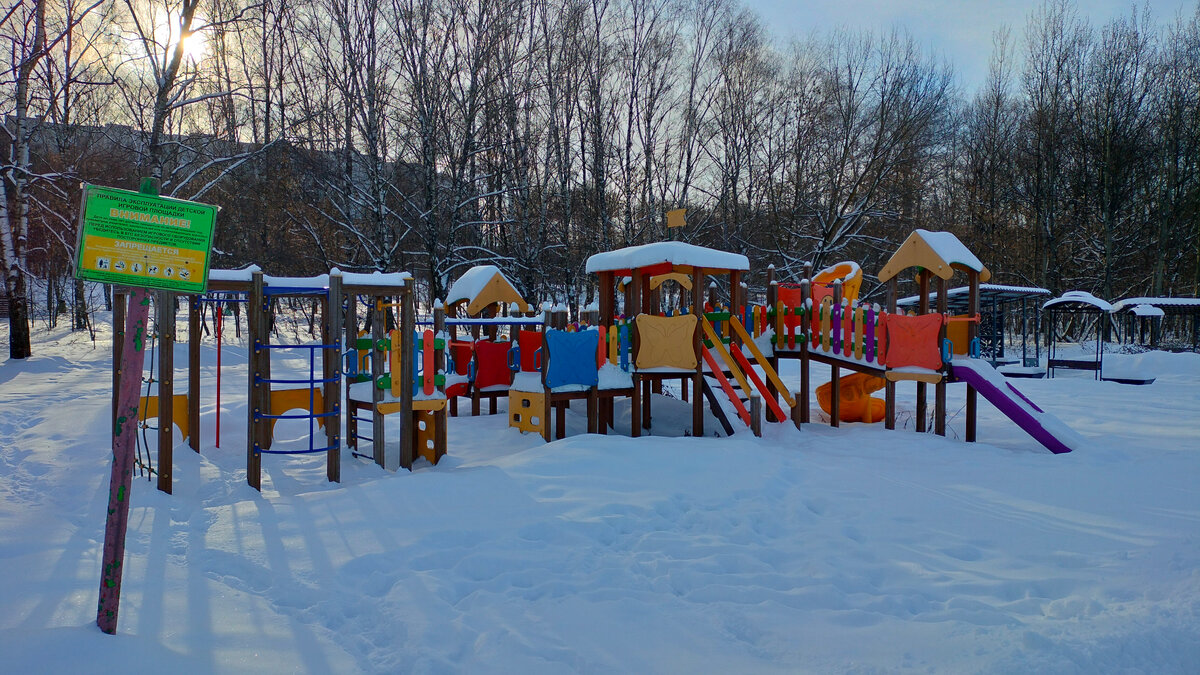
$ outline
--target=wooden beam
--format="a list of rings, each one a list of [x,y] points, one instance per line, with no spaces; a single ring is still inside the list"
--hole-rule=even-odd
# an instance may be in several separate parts
[[[336,348],[323,350],[323,379],[336,380],[341,370],[342,341],[338,338],[342,332],[343,320],[342,309],[343,305],[342,276],[338,274],[330,274],[328,290],[325,298],[322,327],[322,344],[336,344]],[[341,452],[341,391],[340,380],[325,382],[323,393],[324,412],[334,414],[324,418],[327,444],[327,479],[332,482],[340,482]]]
[[[172,291],[160,290],[155,293],[156,320],[158,325],[158,398],[159,402],[158,421],[158,449],[157,486],[159,490],[168,494],[172,493],[174,416],[173,411],[174,387],[175,296]]]
[[[261,454],[259,450],[259,444],[262,439],[261,427],[269,426],[258,419],[258,414],[267,412],[263,390],[267,385],[256,380],[263,376],[262,363],[268,350],[258,348],[259,340],[266,341],[264,300],[263,293],[263,276],[261,272],[253,272],[247,307],[247,324],[249,345],[248,362],[248,385],[247,408],[248,419],[247,434],[247,483],[256,490],[261,490]]]

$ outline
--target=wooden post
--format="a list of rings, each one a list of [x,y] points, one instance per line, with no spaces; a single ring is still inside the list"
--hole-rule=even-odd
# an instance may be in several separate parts
[[[104,633],[116,634],[123,569],[124,555],[138,418],[139,394],[148,327],[150,297],[146,290],[138,288],[129,294],[122,346],[114,413],[112,449],[113,459],[110,481],[97,615],[97,624]]]
[[[696,373],[692,377],[692,390],[693,436],[700,437],[704,435],[703,393],[704,387],[703,373],[702,338],[703,329],[701,325],[704,318],[702,294],[703,268],[694,267],[692,271],[692,311],[697,318],[693,339],[694,352],[697,363]]]
[[[399,375],[401,384],[401,419],[406,428],[405,432],[401,434],[400,459],[400,466],[411,471],[416,455],[416,447],[414,435],[412,431],[416,423],[413,412],[413,384],[415,373],[415,365],[413,361],[413,351],[409,344],[414,339],[415,325],[415,292],[409,286],[403,296],[400,326],[401,339],[404,350],[401,356],[401,371]],[[396,377],[397,373],[392,373],[392,378]]]
[[[345,307],[343,315],[343,340],[342,351],[352,350],[352,357],[355,361],[355,372],[360,366],[357,351],[357,296],[354,292],[345,295]],[[355,382],[350,378],[344,378],[343,392],[345,396],[344,413],[346,445],[354,450],[358,449],[357,437],[358,433],[355,407],[352,403],[350,397],[350,386]],[[339,368],[341,363],[339,355]]]
[[[801,366],[801,379],[799,396],[797,397],[801,423],[810,423],[810,409],[811,405],[810,394],[811,381],[810,376],[810,354],[811,342],[807,339],[802,339],[800,356]],[[807,275],[801,282],[801,307],[807,308],[801,326],[804,333],[812,332],[811,310],[807,309],[811,299],[811,280]],[[811,265],[806,263],[805,267],[806,273],[811,269]]]
[[[200,368],[201,352],[200,348],[201,330],[201,304],[199,295],[190,295],[189,300],[189,339],[188,362],[188,411],[189,445],[195,452],[200,453]]]
[[[916,432],[925,432],[927,427],[927,403],[926,399],[927,387],[926,382],[917,382],[916,387],[917,392],[916,411]],[[919,296],[918,315],[924,315],[929,313],[929,278],[931,274],[929,270],[923,269],[918,273]]]
[[[896,422],[896,383],[888,379],[885,385],[885,428],[889,430],[894,430]],[[887,313],[892,314],[896,313],[897,299],[897,280],[894,275],[887,283]]]
[[[762,437],[762,418],[763,406],[762,399],[758,391],[751,392],[750,402],[751,430],[755,437]]]
[[[935,385],[935,434],[942,436],[946,436],[946,420],[947,408],[946,398],[947,378],[945,374],[950,366],[946,364],[943,368],[943,375]],[[947,311],[947,281],[939,276],[937,280],[937,291],[938,295],[937,306],[938,313],[944,316]],[[938,347],[940,351],[943,340],[946,334],[946,330],[944,321],[939,332]]]
[[[975,442],[977,434],[977,411],[978,405],[976,388],[967,383],[966,402],[966,429],[965,438],[967,442]],[[973,318],[979,314],[979,273],[972,270],[968,272],[969,278],[968,316]],[[973,321],[969,321],[967,331],[968,357],[970,357],[970,345],[977,336],[977,324]],[[1002,340],[1003,333],[997,330],[998,340]],[[1022,360],[1022,366],[1026,365]]]
[[[639,312],[651,315],[656,315],[658,309],[652,301],[651,279],[649,275],[645,275],[639,270],[634,270],[636,289],[640,294]],[[649,430],[652,426],[652,396],[655,382],[654,378],[646,378],[642,384],[642,427]]]
[[[773,264],[768,266],[766,282],[767,287],[764,311],[768,309],[777,307],[778,297],[778,286],[775,276],[775,268]],[[778,373],[779,369],[779,360],[773,349],[767,363]],[[778,392],[773,380],[768,377],[767,390],[769,395],[778,399]],[[776,420],[772,409],[768,408],[766,412],[766,419],[770,422],[781,422],[784,420]],[[754,328],[749,328],[753,334]],[[782,337],[777,336],[777,341]]]
[[[155,292],[155,305],[158,334],[158,366],[159,370],[157,395],[159,404],[158,419],[158,449],[157,488],[170,495],[172,489],[173,445],[174,422],[173,418],[174,382],[175,296],[172,291],[160,290]]]
[[[386,434],[384,417],[378,410],[379,404],[383,402],[384,392],[378,385],[378,378],[382,377],[385,369],[385,352],[379,347],[387,337],[385,319],[386,309],[381,306],[384,302],[393,299],[386,296],[374,296],[371,301],[375,302],[371,316],[371,349],[370,354],[372,378],[371,383],[372,454],[377,465],[393,471],[397,468],[396,464],[387,463]],[[409,426],[406,421],[403,427]],[[393,372],[392,377],[398,376]]]
[[[342,403],[340,381],[342,342],[339,338],[343,322],[342,309],[343,305],[342,274],[331,274],[325,300],[325,308],[323,319],[322,344],[335,344],[334,348],[324,349],[323,370],[323,379],[330,380],[323,385],[324,412],[333,414],[324,418],[327,443],[327,479],[332,482],[340,482],[341,407]]]
[[[631,323],[632,341],[630,359],[635,364],[640,345],[640,337],[637,330],[636,317],[640,310],[641,289],[642,281],[640,271],[634,268],[631,272],[632,278],[631,283],[626,286],[626,315]],[[633,388],[631,404],[631,436],[635,438],[641,436],[642,422],[642,383],[641,378],[634,365],[632,378]]]
[[[258,419],[258,414],[267,414],[265,390],[269,385],[258,381],[263,376],[263,360],[269,360],[269,350],[260,348],[260,343],[267,341],[265,319],[267,309],[263,291],[263,276],[260,270],[252,273],[252,279],[247,310],[247,323],[249,343],[247,411],[248,415],[247,438],[247,483],[256,490],[261,490],[261,461],[260,444],[263,439],[263,428],[268,426]]]
[[[840,368],[836,363],[836,358],[841,351],[839,345],[831,343],[832,353],[835,358],[831,366],[831,379],[830,426],[835,427],[840,427]],[[830,308],[831,312],[830,323],[832,332],[835,323],[841,324],[842,298],[842,287],[839,279],[833,283],[833,304]],[[839,325],[838,334],[843,341],[847,337],[841,333]]]

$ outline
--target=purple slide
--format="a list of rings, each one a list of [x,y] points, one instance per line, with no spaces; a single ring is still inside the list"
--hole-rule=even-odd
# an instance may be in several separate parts
[[[1083,439],[1055,416],[1040,409],[1009,383],[1007,379],[989,364],[981,359],[956,358],[951,361],[951,373],[954,378],[972,386],[998,409],[1034,438],[1055,454],[1066,453],[1083,446]]]

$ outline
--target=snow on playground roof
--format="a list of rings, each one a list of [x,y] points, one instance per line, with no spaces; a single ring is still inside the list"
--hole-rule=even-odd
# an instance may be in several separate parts
[[[341,274],[345,285],[362,286],[393,286],[402,287],[413,279],[412,273],[406,272],[385,273],[377,271],[365,273],[342,272],[335,267],[330,274]]]
[[[1160,317],[1165,316],[1165,311],[1161,308],[1146,304],[1133,305],[1131,311],[1135,316],[1149,317]]]
[[[328,287],[329,274],[316,275],[318,276],[305,277],[269,276],[264,274],[263,281],[267,287],[274,286],[288,288],[321,289]]]
[[[451,305],[464,300],[468,302],[467,314],[476,314],[489,304],[501,302],[507,305],[516,303],[525,312],[528,304],[499,268],[494,265],[478,265],[467,270],[451,285],[446,297],[446,304]]]
[[[342,272],[335,267],[329,274],[341,274],[344,284],[360,286],[393,286],[402,287],[413,278],[409,272],[387,273],[376,272],[364,273]],[[264,275],[264,283],[268,285],[302,288],[324,288],[328,286],[329,275],[320,275],[312,277],[285,277]],[[227,282],[250,282],[254,272],[261,272],[261,267],[252,264],[238,270],[212,269],[209,274],[210,281]]]
[[[586,272],[591,273],[635,269],[663,263],[696,267],[744,271],[749,269],[749,262],[746,256],[685,243],[673,242],[659,242],[624,248],[608,252],[596,254],[588,258],[586,265]]]
[[[979,273],[980,282],[990,280],[991,273],[974,254],[951,232],[933,232],[921,229],[917,229],[907,238],[878,274],[878,281],[883,282],[890,280],[903,270],[915,266],[927,269],[942,279],[950,279],[953,275],[955,266],[969,269]]]
[[[979,298],[981,306],[995,302],[1002,303],[1018,300],[1025,298],[1050,295],[1050,290],[1038,287],[1027,287],[992,284],[979,284]],[[947,290],[947,298],[948,308],[952,310],[966,307],[969,295],[969,286],[962,286]],[[914,295],[896,301],[898,306],[907,306],[919,304],[920,295]],[[931,292],[930,297],[931,304],[937,301],[937,292]]]
[[[1190,297],[1133,297],[1120,300],[1113,304],[1113,312],[1129,310],[1137,314],[1136,309],[1130,310],[1130,308],[1142,305],[1158,308],[1164,313],[1188,313],[1200,311],[1200,298]],[[1164,314],[1156,314],[1152,316],[1161,316]]]
[[[1093,306],[1104,312],[1109,312],[1113,311],[1113,306],[1107,302],[1085,291],[1070,291],[1065,293],[1061,296],[1048,301],[1043,305],[1043,309],[1062,304],[1079,303]]]
[[[253,272],[262,271],[259,266],[251,264],[243,268],[234,270],[226,269],[210,269],[208,278],[212,281],[222,281],[237,282],[242,281],[247,282],[251,281]]]

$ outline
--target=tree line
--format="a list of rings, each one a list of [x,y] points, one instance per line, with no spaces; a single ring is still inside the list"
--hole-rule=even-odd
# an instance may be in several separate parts
[[[530,297],[581,305],[593,300],[583,261],[594,252],[670,238],[743,253],[752,260],[754,288],[769,263],[788,281],[809,261],[818,267],[848,258],[875,270],[914,227],[954,231],[1004,283],[1090,291],[1110,299],[1133,294],[1196,295],[1200,277],[1200,4],[1187,16],[1155,17],[1135,9],[1102,25],[1090,25],[1069,0],[1046,0],[1020,28],[996,33],[988,77],[973,91],[961,90],[949,65],[899,29],[880,34],[837,29],[780,44],[754,13],[729,0],[67,0],[17,0],[0,27],[6,45],[0,246],[13,320],[11,355],[27,355],[31,278],[43,283],[51,316],[70,303],[81,326],[88,306],[84,286],[70,279],[80,180],[135,189],[143,176],[155,178],[164,194],[220,205],[216,265],[230,268],[253,262],[278,275],[342,270],[412,270],[431,301],[472,263],[498,263]],[[686,207],[687,226],[667,231],[664,213]]]

